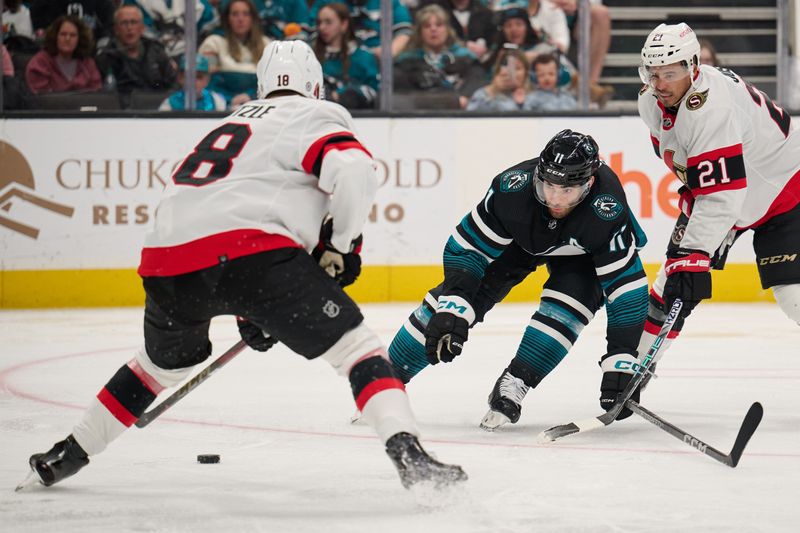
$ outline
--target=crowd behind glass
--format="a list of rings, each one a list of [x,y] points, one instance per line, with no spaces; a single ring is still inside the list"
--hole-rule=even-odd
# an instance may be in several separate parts
[[[578,1],[570,0],[392,0],[391,30],[393,109],[439,109],[491,111],[560,111],[576,109],[579,74],[577,68]],[[185,54],[184,23],[185,0],[3,0],[3,92],[4,110],[48,107],[48,101],[111,102],[111,108],[181,110],[187,107],[184,91]],[[265,46],[273,39],[303,39],[312,46],[324,69],[326,97],[350,109],[377,109],[380,97],[381,0],[198,0],[195,4],[196,35],[194,109],[206,111],[228,111],[255,97],[257,62]],[[614,88],[599,82],[609,45],[611,22],[608,8],[598,0],[589,3],[589,108],[602,109],[613,96]],[[712,61],[714,50],[707,42],[704,61]]]

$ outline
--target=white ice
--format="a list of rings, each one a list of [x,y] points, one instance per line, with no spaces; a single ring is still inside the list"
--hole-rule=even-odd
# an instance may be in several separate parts
[[[773,305],[701,305],[659,367],[659,378],[646,390],[641,404],[718,449],[728,452],[747,408],[755,400],[763,403],[766,415],[736,469],[718,463],[636,416],[599,430],[544,446],[535,443],[541,429],[598,414],[599,356],[604,350],[605,316],[599,314],[562,364],[525,401],[521,422],[491,434],[478,429],[493,382],[515,353],[516,345],[535,305],[500,305],[471,335],[464,354],[453,363],[426,369],[407,388],[427,446],[440,460],[461,464],[471,477],[463,490],[436,496],[406,492],[370,428],[348,423],[354,407],[348,384],[322,361],[308,362],[280,346],[265,354],[247,350],[145,430],[132,428],[77,475],[54,487],[15,493],[12,488],[26,476],[28,456],[67,436],[82,409],[141,342],[140,309],[19,311],[0,312],[0,528],[4,532],[349,532],[573,532],[798,531],[800,520],[800,330]],[[364,305],[367,322],[388,342],[414,304]],[[216,356],[238,339],[232,317],[222,317],[211,324]],[[197,453],[220,453],[220,465],[197,464]]]

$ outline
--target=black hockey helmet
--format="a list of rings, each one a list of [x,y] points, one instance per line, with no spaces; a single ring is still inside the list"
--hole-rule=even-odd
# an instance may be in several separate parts
[[[538,178],[555,185],[564,186],[579,186],[587,182],[594,174],[600,166],[599,151],[598,145],[591,136],[565,129],[554,136],[547,144],[541,153],[536,171]]]

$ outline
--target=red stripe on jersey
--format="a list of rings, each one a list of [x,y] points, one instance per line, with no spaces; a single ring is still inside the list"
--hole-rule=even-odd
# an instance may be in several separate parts
[[[239,229],[208,236],[179,245],[173,246],[143,248],[138,273],[141,277],[152,276],[172,276],[196,271],[216,265],[221,261],[226,261],[253,254],[283,248],[303,248],[288,237],[253,229]]]
[[[368,155],[372,157],[369,151],[361,145],[358,141],[354,140],[354,136],[351,132],[341,131],[324,136],[318,139],[310,146],[302,160],[302,167],[307,174],[312,174],[314,165],[324,148],[323,159],[331,147],[340,146],[343,147],[338,149],[359,149],[363,151]],[[350,139],[334,143],[329,146],[327,144],[330,139],[342,136]]]
[[[738,144],[716,149],[694,156],[688,158],[687,163],[687,167],[692,167],[696,166],[701,162],[705,160],[711,160],[715,161],[723,157],[727,158],[730,157],[741,156],[743,152],[741,143]]]
[[[326,145],[323,150],[323,158],[332,150],[341,150],[356,149],[361,150],[371,157],[371,154],[357,141],[342,141],[331,144]]]
[[[656,336],[660,333],[661,327],[653,323],[648,320],[646,320],[644,327],[644,331],[648,333]],[[668,333],[667,338],[672,339],[676,338],[680,332],[673,329]]]
[[[102,403],[117,420],[127,427],[129,427],[136,422],[137,418],[132,414],[104,387],[97,395],[98,400]]]
[[[405,390],[402,381],[396,378],[380,378],[368,384],[360,393],[356,399],[357,408],[361,411],[363,411],[364,407],[371,398],[380,392],[391,389]]]
[[[735,229],[745,229],[758,227],[774,217],[787,212],[796,207],[800,202],[800,169],[790,179],[769,207],[765,215],[754,223],[744,228],[736,226]]]
[[[746,179],[737,179],[724,183],[720,183],[709,187],[699,188],[695,188],[691,190],[691,194],[695,197],[697,197],[722,191],[735,190],[746,188],[747,184]]]
[[[657,148],[660,148],[660,143],[658,139],[654,136],[651,134],[650,136],[653,146]]]
[[[650,296],[657,300],[660,304],[664,305],[664,301],[662,296],[656,293],[654,289],[651,289],[650,294]]]
[[[143,369],[136,359],[133,359],[126,364],[129,368],[139,379],[146,388],[156,396],[165,389],[157,380]]]

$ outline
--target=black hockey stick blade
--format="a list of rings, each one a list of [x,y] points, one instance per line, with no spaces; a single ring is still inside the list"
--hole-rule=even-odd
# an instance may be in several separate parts
[[[743,421],[733,446],[729,454],[730,460],[729,466],[733,467],[737,466],[744,450],[752,436],[758,427],[763,417],[763,406],[758,402],[754,402],[749,409]]]
[[[673,304],[658,334],[644,358],[638,371],[618,397],[616,404],[607,412],[595,417],[552,427],[541,432],[537,436],[537,443],[550,443],[563,437],[577,433],[590,431],[610,425],[617,417],[638,386],[642,383],[646,375],[651,372],[651,368],[665,339],[666,339],[678,317],[683,305],[681,299],[676,299]]]
[[[143,428],[148,425],[190,392],[211,376],[217,370],[226,364],[247,347],[245,340],[240,340],[220,356],[204,369],[192,378],[167,398],[155,407],[141,415],[135,424],[138,428]]]
[[[633,400],[628,400],[625,405],[632,411],[657,427],[715,460],[733,468],[737,466],[745,447],[760,423],[763,415],[763,409],[760,403],[756,402],[752,404],[746,415],[738,433],[731,452],[727,454],[711,446],[667,421],[658,415],[643,407]]]

